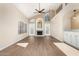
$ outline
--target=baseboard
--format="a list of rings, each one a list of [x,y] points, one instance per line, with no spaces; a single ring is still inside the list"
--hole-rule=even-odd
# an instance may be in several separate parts
[[[63,40],[61,40],[53,36],[50,36],[55,39],[56,39],[61,42],[63,42]]]
[[[19,41],[21,40],[17,40],[16,42],[13,42],[9,44],[6,44],[4,47],[0,48],[0,52],[1,51],[5,49],[14,44]]]
[[[17,41],[12,42],[14,41],[10,42],[10,44],[6,44],[4,47],[0,48],[0,52],[1,51],[5,49],[14,44],[21,40],[23,40],[25,37],[23,38],[18,40],[17,38]],[[25,36],[27,37],[29,36]]]
[[[76,47],[64,41],[64,43],[78,50],[79,50],[79,48]]]

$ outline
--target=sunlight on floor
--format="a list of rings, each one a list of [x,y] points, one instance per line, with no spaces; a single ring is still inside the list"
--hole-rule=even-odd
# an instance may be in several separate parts
[[[64,43],[54,43],[59,49],[67,55],[70,56],[79,56],[79,50],[76,49]]]
[[[15,44],[18,45],[18,46],[26,48],[28,45],[28,43],[19,43]]]

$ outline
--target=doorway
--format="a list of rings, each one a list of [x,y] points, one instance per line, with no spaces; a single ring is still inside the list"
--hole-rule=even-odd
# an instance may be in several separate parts
[[[29,23],[29,36],[35,36],[35,23]]]

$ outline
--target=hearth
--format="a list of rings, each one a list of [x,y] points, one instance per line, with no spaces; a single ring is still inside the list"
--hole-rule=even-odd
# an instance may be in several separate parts
[[[43,31],[37,31],[37,35],[43,35]]]

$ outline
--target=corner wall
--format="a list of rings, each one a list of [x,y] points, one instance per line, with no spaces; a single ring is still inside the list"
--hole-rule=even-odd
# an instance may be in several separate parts
[[[26,23],[27,23],[26,19],[27,21],[26,17],[21,14],[16,8],[13,4],[0,4],[0,50],[2,50],[7,47],[11,45],[24,38],[27,37],[27,33],[26,33],[19,35],[18,32],[18,22],[21,21],[22,21]]]

